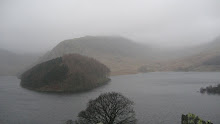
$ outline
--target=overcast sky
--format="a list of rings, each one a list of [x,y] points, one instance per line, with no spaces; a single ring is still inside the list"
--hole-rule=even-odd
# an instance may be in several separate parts
[[[34,52],[47,51],[63,40],[89,35],[119,35],[130,38],[136,41],[151,44],[163,46],[188,46],[206,42],[211,40],[220,34],[220,0],[0,0],[0,48],[23,52]]]

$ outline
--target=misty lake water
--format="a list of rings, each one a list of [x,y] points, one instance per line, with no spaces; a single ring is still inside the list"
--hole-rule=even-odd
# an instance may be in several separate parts
[[[115,76],[111,77],[111,82],[106,85],[84,93],[70,94],[61,94],[41,93],[25,89],[19,86],[20,80],[15,77],[0,77],[0,124],[62,124],[69,119],[76,119],[78,113],[85,108],[89,99],[94,99],[101,93],[113,91],[120,92],[127,97],[128,97],[135,102],[135,106],[136,115],[139,124],[180,124],[181,113],[193,113],[199,116],[205,120],[211,120],[215,124],[220,124],[220,95],[213,95],[201,94],[198,92],[200,88],[211,84],[214,85],[220,83],[220,72],[155,72],[153,73],[139,74],[133,75]]]

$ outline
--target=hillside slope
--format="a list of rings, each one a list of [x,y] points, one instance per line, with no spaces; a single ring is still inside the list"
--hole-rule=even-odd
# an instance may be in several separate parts
[[[0,75],[5,75],[10,76],[14,75],[13,76],[18,74],[19,73],[24,70],[38,59],[39,55],[26,55],[28,54],[24,55],[16,54],[12,52],[2,49],[0,49]]]
[[[67,91],[72,92],[80,91],[85,90],[91,89],[105,83],[109,80],[108,76],[110,72],[110,70],[103,64],[92,58],[85,57],[78,54],[69,54],[62,57],[59,57],[42,63],[37,65],[25,72],[21,75],[21,84],[23,87],[39,91],[61,92]]]
[[[111,36],[86,36],[84,37],[67,40],[64,41],[60,43],[49,52],[41,58],[40,62],[43,62],[70,53],[76,53],[87,56],[92,57],[98,60],[103,63],[110,68],[111,72],[112,75],[125,74],[133,73],[137,73],[137,68],[144,63],[149,62],[153,60],[153,57],[148,54],[148,47],[144,45],[133,42],[132,41],[122,37],[116,36],[115,37]]]
[[[167,70],[182,71],[220,71],[220,37],[217,37],[215,40],[210,43],[206,44],[203,49],[200,53],[189,57],[187,57],[180,59],[168,64],[166,68]]]

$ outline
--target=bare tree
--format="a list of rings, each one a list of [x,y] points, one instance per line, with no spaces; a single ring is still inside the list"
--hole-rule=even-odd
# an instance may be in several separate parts
[[[78,119],[76,122],[80,124],[96,124],[100,123],[107,124],[136,124],[135,112],[133,109],[133,102],[121,94],[119,93],[113,92],[109,92],[111,93],[106,93],[102,94],[97,98],[94,100],[90,100],[87,106],[86,110],[82,111],[78,114]]]

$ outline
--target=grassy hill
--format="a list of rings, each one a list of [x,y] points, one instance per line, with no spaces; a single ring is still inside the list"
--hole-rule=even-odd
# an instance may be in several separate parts
[[[154,56],[151,56],[148,51],[149,51],[148,46],[136,43],[128,39],[122,37],[116,36],[84,36],[86,37],[77,38],[63,41],[60,43],[40,59],[40,62],[42,62],[53,59],[54,58],[62,56],[69,53],[76,53],[87,56],[92,57],[103,63],[108,67],[109,67],[112,73],[111,72],[112,75],[125,74],[137,73],[137,68],[141,66],[144,63],[148,63],[152,61]]]
[[[69,54],[62,57],[59,57],[42,63],[35,66],[21,75],[21,85],[24,87],[35,90],[40,91],[62,92],[65,91],[75,92],[85,90],[91,89],[98,86],[103,84],[109,81],[108,74],[109,76],[110,71],[105,65],[92,58],[87,57],[79,55],[80,54]]]
[[[166,67],[167,70],[182,71],[220,71],[220,37],[217,37],[215,40],[210,43],[206,44],[203,46],[203,50],[199,53],[195,55],[188,57],[182,58],[167,64]]]
[[[199,46],[186,48],[182,49],[165,49],[154,47],[149,47],[149,46],[134,42],[128,39],[118,36],[87,36],[78,38],[66,40],[61,42],[50,51],[41,57],[38,63],[44,62],[70,53],[75,53],[86,56],[94,58],[103,63],[111,69],[111,75],[133,74],[140,72],[163,71],[219,71],[220,69],[219,63],[220,49],[220,37],[216,38],[215,40],[210,43],[204,44]]]
[[[138,70],[139,72],[143,72],[162,71],[220,71],[220,37],[217,37],[215,40],[209,43],[204,44],[197,46],[189,48],[177,50],[175,51],[173,50],[161,52],[160,51],[156,54],[155,55],[157,59],[160,55],[161,56],[162,60],[153,63],[147,64],[147,63],[139,67]],[[166,58],[168,59],[163,59]]]

